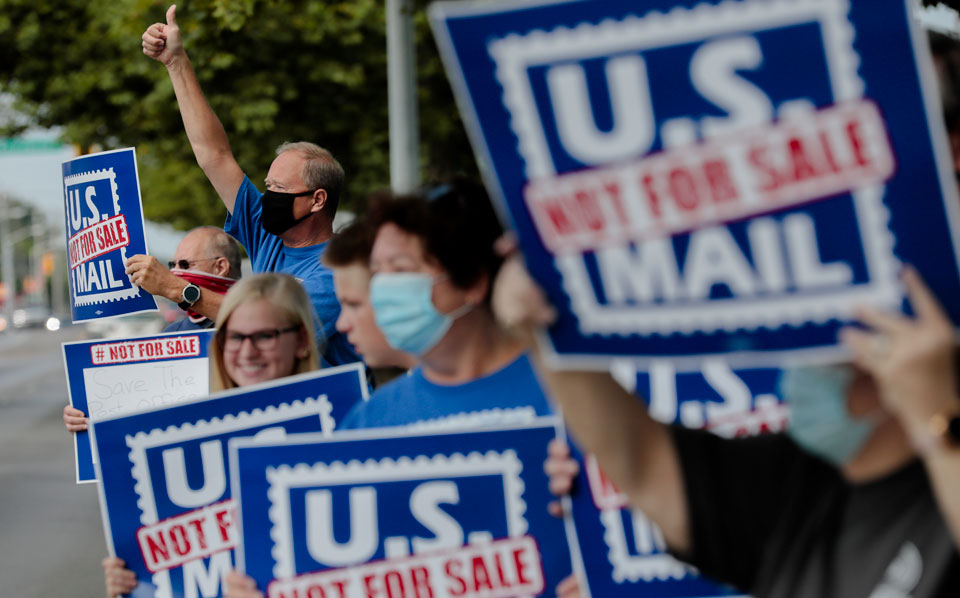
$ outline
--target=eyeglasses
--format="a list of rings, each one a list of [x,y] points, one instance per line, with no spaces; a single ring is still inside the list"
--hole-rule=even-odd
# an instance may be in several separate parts
[[[216,257],[199,259],[197,260],[190,260],[182,259],[174,261],[168,261],[168,269],[172,269],[177,268],[184,270],[188,270],[194,264],[206,261],[209,261],[218,259],[223,256],[218,256]]]
[[[262,351],[269,351],[275,348],[280,335],[300,330],[300,324],[282,329],[266,329],[247,334],[235,332],[225,332],[223,348],[228,351],[239,351],[246,339],[250,339],[256,349]]]

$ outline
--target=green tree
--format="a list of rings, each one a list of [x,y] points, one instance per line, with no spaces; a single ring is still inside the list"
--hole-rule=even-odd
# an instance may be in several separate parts
[[[177,14],[185,44],[210,104],[224,123],[238,161],[255,183],[262,182],[276,146],[284,141],[306,139],[327,147],[341,160],[349,177],[344,205],[358,210],[369,191],[389,184],[385,24],[382,0],[309,1],[305,0],[187,0],[178,5]],[[165,68],[142,55],[140,36],[150,23],[163,20],[167,4],[150,0],[0,0],[0,89],[15,96],[17,109],[37,126],[64,126],[63,140],[86,149],[136,146],[146,217],[182,228],[221,221],[226,212],[195,162],[184,132]],[[416,12],[422,148],[425,177],[437,177],[460,171],[475,175],[474,162],[424,15],[424,1]],[[23,126],[0,122],[0,134],[13,135]]]

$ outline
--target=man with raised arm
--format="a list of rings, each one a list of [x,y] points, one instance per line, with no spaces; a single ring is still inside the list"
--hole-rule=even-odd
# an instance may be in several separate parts
[[[724,439],[704,431],[675,428],[651,419],[643,402],[630,395],[606,372],[554,371],[540,364],[537,368],[551,396],[562,409],[573,438],[597,458],[606,475],[661,529],[670,551],[708,575],[760,598],[891,597],[960,597],[960,440],[947,425],[960,417],[952,324],[916,272],[908,268],[903,278],[916,317],[862,309],[858,315],[867,328],[848,328],[841,334],[856,364],[789,369],[782,389],[792,405],[789,433],[738,439]],[[554,313],[516,255],[501,268],[492,303],[500,323],[531,338],[534,331],[553,322]],[[554,493],[569,493],[576,470],[565,445],[553,443],[546,467]],[[558,593],[569,596],[572,585],[564,582]]]
[[[265,180],[266,192],[261,194],[241,169],[233,154],[224,128],[206,100],[182,43],[175,15],[176,5],[171,5],[166,14],[166,23],[153,23],[142,36],[143,53],[166,66],[174,89],[187,135],[198,163],[224,203],[229,213],[224,226],[225,231],[240,241],[250,255],[254,272],[280,272],[292,275],[304,285],[319,319],[317,331],[318,339],[326,339],[325,360],[333,365],[360,360],[358,356],[335,327],[340,308],[335,295],[331,271],[321,264],[320,258],[333,232],[333,223],[344,178],[343,169],[329,151],[309,142],[284,143],[279,148]]]

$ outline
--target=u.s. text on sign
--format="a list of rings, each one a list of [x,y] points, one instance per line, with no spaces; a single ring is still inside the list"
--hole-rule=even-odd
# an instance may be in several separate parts
[[[81,156],[64,162],[62,168],[67,256],[69,271],[72,319],[76,322],[129,314],[157,309],[153,296],[133,284],[125,272],[126,259],[134,255],[147,253],[138,176],[134,148],[129,148]]]
[[[75,304],[79,306],[131,298],[139,295],[139,289],[131,284],[105,261],[90,261],[96,258],[119,249],[122,263],[126,262],[126,248],[129,244],[126,221],[120,210],[120,206],[114,169],[88,172],[63,177],[67,195],[67,213],[71,232],[68,241],[71,277],[74,284]],[[90,212],[85,217],[84,210]],[[107,198],[98,202],[98,198]]]
[[[960,295],[956,258],[957,203],[924,37],[913,29],[905,0],[722,0],[654,0],[642,3],[614,0],[610,2],[439,3],[430,16],[490,189],[509,214],[531,271],[561,314],[548,336],[562,362],[590,365],[614,355],[700,359],[708,355],[724,355],[764,364],[787,352],[830,352],[836,346],[836,329],[853,318],[858,303],[899,310],[904,297],[897,275],[903,263],[914,263],[944,302]]]
[[[548,484],[542,465],[548,441],[555,437],[555,420],[542,419],[529,425],[427,434],[391,429],[341,432],[329,438],[312,435],[290,436],[281,441],[233,440],[230,444],[231,481],[238,503],[241,534],[237,565],[273,598],[320,595],[359,598],[378,596],[420,596],[473,598],[547,595],[572,569],[569,541],[573,541],[572,531],[547,512]]]
[[[290,497],[292,488],[332,484],[368,484],[385,480],[425,482],[410,497],[411,505],[422,505],[417,511],[426,517],[429,501],[445,496],[442,502],[451,499],[449,489],[454,487],[448,482],[428,482],[440,478],[476,478],[493,475],[502,484],[507,537],[524,537],[528,527],[524,516],[526,506],[522,498],[523,484],[519,476],[521,465],[514,451],[499,453],[423,457],[395,460],[388,458],[377,461],[305,465],[267,469],[266,475],[269,482],[270,513],[273,529],[275,566],[273,575],[280,581],[272,582],[268,594],[279,597],[300,587],[304,593],[315,582],[310,575],[294,578],[295,572]],[[378,544],[372,534],[354,537],[348,548],[340,547],[333,537],[333,524],[311,520],[330,513],[331,492],[321,490],[307,494],[306,511],[308,535],[306,545],[319,562],[344,565],[355,559],[362,546],[369,546],[371,557]],[[467,569],[472,559],[458,553],[471,551],[471,547],[452,549],[437,551],[421,562],[407,564],[411,580],[420,569],[425,578],[463,579],[452,572],[465,559]],[[544,590],[539,554],[534,542],[533,549],[524,557],[533,557],[518,568],[517,575],[503,590],[506,596],[515,595],[518,589],[525,595],[538,595]],[[376,490],[367,485],[362,491],[351,491],[351,529],[364,530],[358,521],[366,515],[375,516]],[[410,549],[405,537],[385,540],[386,558],[408,557]],[[445,538],[439,537],[432,540],[420,539],[417,552],[429,552],[429,542],[444,549]],[[362,567],[348,572],[359,587],[367,571]],[[438,515],[422,523],[432,526],[448,522]],[[538,572],[536,576],[523,574],[526,569]],[[478,539],[489,543],[493,539],[484,535]],[[370,511],[365,513],[362,505],[370,505]],[[493,550],[491,560],[498,561]],[[338,562],[337,553],[344,561]]]

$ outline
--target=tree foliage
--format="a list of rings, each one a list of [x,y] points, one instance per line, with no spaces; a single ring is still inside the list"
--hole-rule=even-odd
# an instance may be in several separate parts
[[[369,191],[389,184],[385,19],[382,0],[186,0],[178,5],[177,16],[185,45],[210,104],[223,122],[238,162],[256,184],[262,182],[277,145],[286,140],[311,140],[330,149],[344,165],[349,180],[344,204],[357,209]],[[64,126],[64,140],[86,149],[136,146],[146,217],[183,228],[222,220],[224,209],[195,162],[183,129],[171,84],[162,65],[142,55],[140,36],[150,23],[163,20],[167,4],[151,0],[0,0],[0,89],[15,96],[17,109],[39,127]],[[421,159],[426,177],[439,177],[455,172],[475,173],[473,159],[426,22],[423,2],[417,4],[418,76],[422,147]],[[0,122],[0,134],[14,134],[20,125]]]

